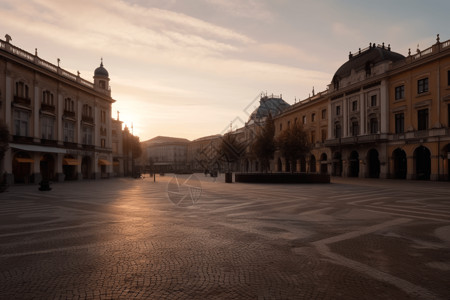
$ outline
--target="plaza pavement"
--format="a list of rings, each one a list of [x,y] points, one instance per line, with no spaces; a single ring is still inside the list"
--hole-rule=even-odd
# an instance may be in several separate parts
[[[255,184],[225,183],[223,176],[216,179],[197,174],[174,177],[167,175],[162,177],[138,179],[121,178],[93,181],[54,183],[50,192],[40,192],[37,185],[13,186],[5,193],[0,193],[0,299],[391,299],[450,299],[450,182],[434,182],[364,179],[332,178],[332,184],[268,185]]]

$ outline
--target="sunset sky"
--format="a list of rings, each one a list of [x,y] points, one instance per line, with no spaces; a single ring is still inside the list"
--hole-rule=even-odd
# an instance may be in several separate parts
[[[353,0],[341,1],[275,0],[78,0],[0,0],[0,16],[1,40],[8,33],[12,38],[12,44],[32,53],[37,47],[39,57],[55,64],[60,57],[61,67],[74,73],[79,70],[83,78],[92,81],[93,71],[99,66],[101,57],[110,75],[112,95],[117,102],[113,105],[112,117],[116,118],[118,109],[122,121],[130,127],[133,122],[134,132],[143,141],[159,135],[181,137],[192,139],[224,132],[233,120],[233,128],[241,127],[257,104],[259,93],[282,94],[284,100],[292,105],[295,99],[303,99],[311,93],[313,86],[316,92],[325,90],[337,68],[347,60],[349,53],[368,46],[370,42],[390,44],[393,50],[406,56],[410,47],[413,53],[417,48],[424,49],[436,42],[436,34],[440,33],[441,41],[450,40],[450,2],[446,0],[417,1],[413,0],[379,0],[375,1]]]

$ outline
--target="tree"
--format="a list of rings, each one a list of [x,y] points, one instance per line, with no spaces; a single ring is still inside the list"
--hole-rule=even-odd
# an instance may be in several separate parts
[[[228,164],[228,170],[230,170],[230,163],[232,163],[238,161],[242,155],[245,149],[244,145],[238,141],[236,135],[235,135],[231,133],[226,133],[222,138],[222,139],[219,150],[221,157],[224,157]]]
[[[261,132],[257,135],[255,140],[251,146],[251,152],[255,157],[261,161],[263,171],[269,170],[269,165],[270,161],[273,157],[276,147],[274,137],[275,133],[275,129],[274,122],[270,113],[269,114],[265,121],[264,127]]]
[[[307,154],[310,149],[310,144],[308,141],[307,135],[302,126],[295,124],[293,126],[287,129],[281,133],[277,139],[277,144],[280,149],[282,156],[292,165],[303,155]]]

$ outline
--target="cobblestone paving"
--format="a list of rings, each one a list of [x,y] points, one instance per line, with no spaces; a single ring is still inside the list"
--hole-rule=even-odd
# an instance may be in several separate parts
[[[198,174],[202,189],[201,194],[193,205],[175,205],[168,197],[169,183],[173,177],[168,176],[140,179],[118,179],[53,184],[51,192],[39,192],[37,186],[14,186],[0,196],[0,299],[450,299],[450,183],[333,178],[330,185],[288,185],[226,184],[222,176],[216,181]],[[182,175],[177,182],[183,182]]]

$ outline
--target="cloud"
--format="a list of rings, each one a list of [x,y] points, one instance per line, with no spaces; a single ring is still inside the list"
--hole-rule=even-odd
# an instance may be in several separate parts
[[[262,1],[248,0],[204,0],[205,2],[210,4],[214,6],[218,9],[231,15],[243,18],[270,21],[274,19],[273,12],[266,7]]]

